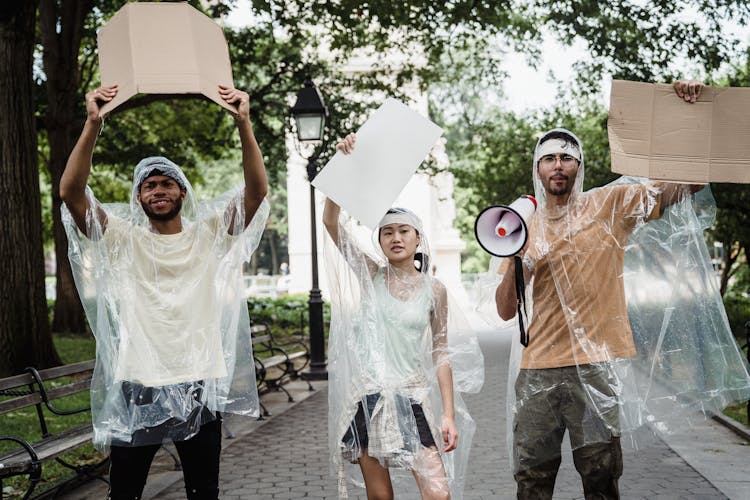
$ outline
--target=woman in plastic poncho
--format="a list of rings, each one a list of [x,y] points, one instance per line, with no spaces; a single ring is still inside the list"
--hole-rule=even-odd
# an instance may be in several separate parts
[[[459,467],[447,455],[458,447],[459,431],[456,422],[456,407],[461,425],[472,422],[454,391],[453,374],[449,360],[447,336],[448,304],[445,286],[430,276],[426,241],[419,218],[407,209],[390,209],[380,222],[375,237],[385,260],[381,263],[362,252],[351,234],[339,221],[340,207],[328,198],[325,205],[324,223],[337,248],[336,257],[346,265],[330,264],[333,309],[329,345],[329,359],[331,376],[329,434],[333,462],[338,468],[340,497],[347,497],[345,462],[359,465],[369,498],[393,498],[390,468],[409,469],[416,480],[421,496],[427,499],[448,499],[455,488],[454,474]],[[350,134],[335,147],[346,155],[353,150],[356,134]],[[472,429],[467,432],[467,443],[471,440]],[[481,354],[474,360],[481,366]]]

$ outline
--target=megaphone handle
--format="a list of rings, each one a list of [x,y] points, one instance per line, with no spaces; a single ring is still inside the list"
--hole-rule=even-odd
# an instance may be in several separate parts
[[[517,255],[514,256],[515,278],[515,284],[517,300],[517,314],[520,333],[520,341],[523,346],[527,348],[529,341],[529,336],[525,329],[523,317],[526,315],[525,300],[525,286],[522,259]]]

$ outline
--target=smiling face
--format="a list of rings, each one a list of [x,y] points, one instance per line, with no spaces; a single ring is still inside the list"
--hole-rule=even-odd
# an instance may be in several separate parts
[[[170,177],[162,175],[156,175],[148,177],[144,180],[139,189],[138,200],[145,213],[149,219],[161,221],[168,221],[178,216],[182,207],[182,202],[186,196],[186,192],[180,188],[179,184],[175,180]]]
[[[413,263],[417,247],[420,242],[420,236],[412,225],[395,223],[386,225],[381,227],[379,233],[379,243],[388,261],[393,264],[401,263],[407,261]]]

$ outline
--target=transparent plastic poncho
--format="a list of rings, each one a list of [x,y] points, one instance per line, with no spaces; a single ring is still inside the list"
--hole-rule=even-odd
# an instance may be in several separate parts
[[[664,184],[636,178],[622,178],[604,187],[582,192],[584,165],[582,160],[567,207],[547,207],[545,191],[534,167],[535,196],[540,205],[530,224],[529,241],[524,257],[529,345],[525,348],[514,338],[510,358],[508,396],[508,445],[516,469],[536,466],[559,456],[560,429],[567,429],[572,449],[620,438],[623,445],[641,448],[658,434],[681,430],[727,406],[750,398],[750,380],[745,362],[730,329],[702,232],[711,226],[716,209],[708,186],[692,196],[684,185],[676,202],[667,207]],[[483,295],[494,304],[494,292],[499,279],[514,279],[513,273],[505,273],[502,259],[493,259]]]
[[[348,497],[348,484],[364,486],[357,460],[365,453],[389,469],[397,498],[406,481],[414,481],[413,473],[423,478],[420,487],[434,493],[450,493],[451,498],[461,498],[469,453],[475,425],[461,397],[461,393],[480,391],[484,377],[483,358],[475,335],[440,281],[426,273],[409,276],[389,265],[379,246],[377,231],[372,236],[375,252],[364,252],[363,247],[369,246],[367,231],[343,215],[340,220],[338,245],[326,237],[326,260],[332,304],[328,353],[329,371],[329,446],[333,471],[339,478],[339,498]],[[445,452],[441,428],[444,404],[438,377],[441,367],[448,369],[452,379],[452,395],[458,438],[456,450]],[[419,227],[421,239],[417,252],[429,255],[428,241]]]
[[[63,204],[62,217],[69,241],[69,256],[76,285],[96,342],[96,362],[91,387],[91,404],[95,446],[105,451],[110,445],[135,446],[158,443],[168,439],[184,440],[197,433],[201,424],[216,418],[217,411],[257,416],[259,406],[242,269],[258,245],[269,211],[265,199],[246,228],[242,186],[206,203],[197,203],[191,186],[178,166],[165,158],[149,157],[136,166],[130,204],[100,204],[87,186],[89,205],[84,236]],[[156,234],[137,200],[138,187],[154,167],[177,181],[186,193],[181,212],[183,230],[177,234]]]

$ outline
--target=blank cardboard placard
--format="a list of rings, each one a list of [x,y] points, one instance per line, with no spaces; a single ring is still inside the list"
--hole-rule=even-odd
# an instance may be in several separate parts
[[[118,94],[113,100],[103,105],[101,110],[105,115],[136,94],[202,94],[228,110],[236,112],[235,108],[224,101],[218,91],[218,84],[232,86],[233,82],[228,47],[221,27],[208,17],[186,3],[163,3],[135,2],[124,5],[98,32],[99,60],[102,86],[118,83]]]
[[[617,173],[670,181],[703,183],[710,182],[750,183],[750,92],[750,88],[705,87],[696,103],[688,103],[678,96],[671,85],[634,82],[615,80],[612,85],[608,126],[612,171]]]
[[[357,139],[353,152],[348,156],[338,151],[311,183],[367,227],[374,228],[401,192],[442,133],[440,127],[396,99],[389,98],[373,113],[357,132]]]

